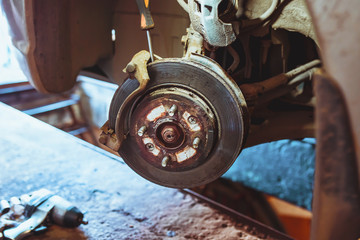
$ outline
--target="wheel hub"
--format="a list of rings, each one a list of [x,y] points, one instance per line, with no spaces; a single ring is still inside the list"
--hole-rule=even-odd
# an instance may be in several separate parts
[[[142,157],[152,165],[159,168],[165,168],[172,171],[181,171],[190,169],[199,165],[207,156],[213,147],[214,140],[217,133],[216,119],[210,105],[203,100],[195,93],[181,87],[168,87],[164,86],[157,89],[150,89],[146,95],[138,102],[137,106],[132,115],[130,122],[131,135],[135,137],[137,146]],[[166,165],[162,160],[167,158]]]
[[[157,131],[157,138],[161,140],[159,141],[164,144],[164,146],[168,148],[172,148],[180,146],[181,144],[184,140],[184,132],[181,128],[181,127],[177,125],[170,122],[166,123],[164,123],[160,126],[159,127]]]
[[[193,59],[167,59],[159,60],[147,65],[149,79],[144,90],[131,102],[123,100],[136,91],[140,82],[133,80],[128,80],[116,91],[111,104],[109,115],[109,127],[115,130],[116,137],[122,140],[118,153],[131,168],[146,179],[161,185],[178,188],[191,187],[205,184],[221,176],[232,165],[242,148],[248,127],[247,108],[244,98],[238,86],[234,83],[217,63],[205,57],[198,55],[192,55]],[[127,109],[127,111],[120,111],[120,109]]]

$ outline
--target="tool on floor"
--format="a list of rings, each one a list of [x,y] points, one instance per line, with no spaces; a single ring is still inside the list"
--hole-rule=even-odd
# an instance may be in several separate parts
[[[75,206],[63,198],[45,189],[41,189],[30,194],[23,195],[19,198],[13,197],[10,202],[10,210],[5,214],[0,215],[0,231],[1,229],[0,239],[18,240],[37,232],[40,232],[47,229],[51,224],[56,224],[60,226],[73,228],[77,227],[81,224],[87,224],[87,222],[84,218],[84,214]]]

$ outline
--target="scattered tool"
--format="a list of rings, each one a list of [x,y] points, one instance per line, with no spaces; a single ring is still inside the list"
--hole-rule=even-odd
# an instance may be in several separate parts
[[[0,239],[19,240],[31,234],[45,230],[50,224],[56,224],[64,227],[68,227],[72,228],[77,227],[81,224],[87,224],[87,220],[84,220],[84,214],[79,209],[63,198],[45,189],[41,189],[30,194],[24,195],[19,198],[12,197],[10,203],[6,204],[6,200],[1,201],[2,210],[0,216]],[[3,209],[7,209],[4,212]]]

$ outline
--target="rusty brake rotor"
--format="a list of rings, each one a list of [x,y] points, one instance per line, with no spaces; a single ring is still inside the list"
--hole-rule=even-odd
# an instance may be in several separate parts
[[[132,169],[145,178],[151,181],[164,186],[180,188],[198,186],[209,182],[221,176],[232,164],[240,152],[243,145],[248,125],[247,120],[247,111],[245,101],[240,90],[223,71],[218,65],[205,57],[201,57],[201,62],[188,59],[168,59],[158,60],[148,65],[149,81],[144,92],[129,106],[124,106],[130,109],[126,114],[128,132],[119,149],[119,153],[124,160]],[[119,121],[118,112],[124,101],[139,85],[137,81],[129,79],[116,91],[110,107],[109,124],[112,129],[117,129],[117,125],[125,123]]]

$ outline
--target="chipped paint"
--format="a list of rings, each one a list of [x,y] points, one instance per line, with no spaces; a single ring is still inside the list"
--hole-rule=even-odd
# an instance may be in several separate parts
[[[196,150],[194,148],[187,146],[184,150],[180,151],[175,154],[177,158],[177,162],[180,163],[185,161],[191,158],[196,154]]]
[[[149,114],[147,116],[147,120],[152,122],[153,121],[154,121],[163,116],[166,114],[166,110],[164,106],[162,105],[159,106],[151,110]]]

